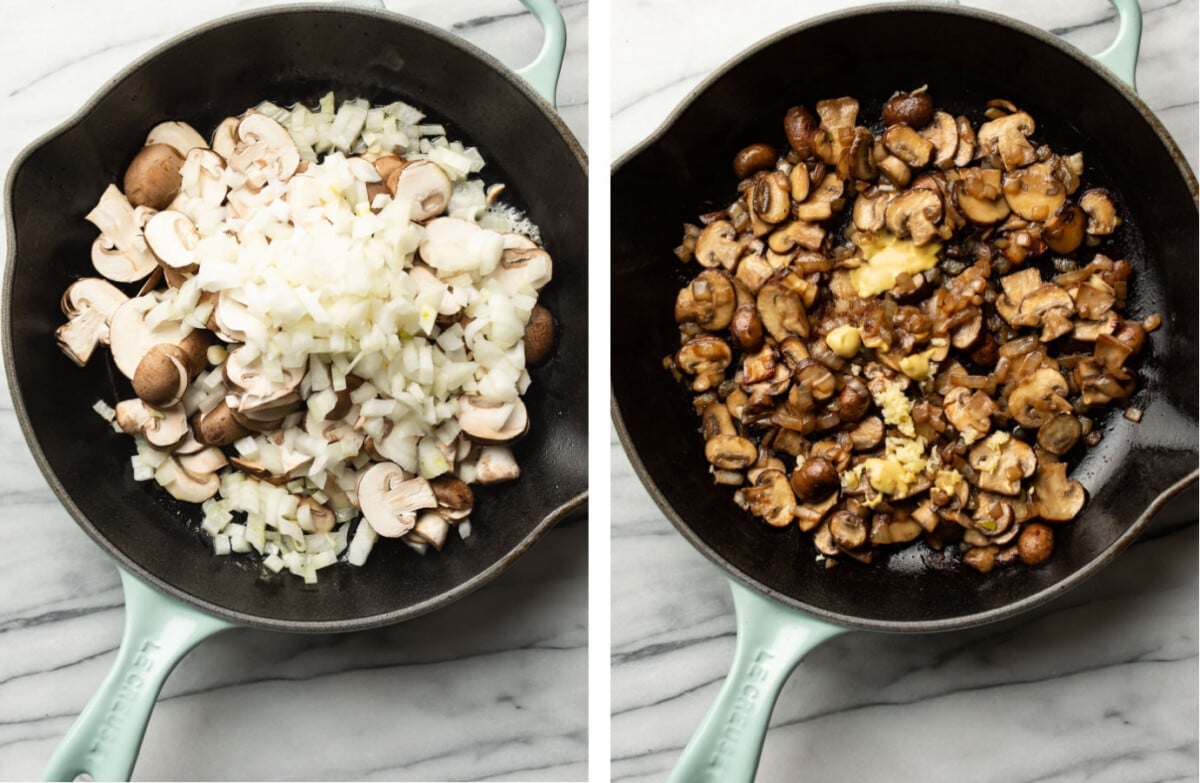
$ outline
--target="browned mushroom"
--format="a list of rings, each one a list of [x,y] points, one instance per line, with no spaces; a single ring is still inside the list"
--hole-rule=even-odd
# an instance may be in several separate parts
[[[676,365],[685,373],[695,376],[692,387],[695,392],[703,392],[718,385],[723,378],[724,371],[732,360],[732,352],[728,344],[719,338],[711,335],[702,335],[690,341],[680,349],[676,356]]]
[[[946,170],[954,166],[954,159],[958,148],[959,134],[955,118],[945,112],[939,111],[933,115],[932,122],[921,131],[921,136],[933,145],[933,152],[932,165],[942,170]]]
[[[1013,212],[1028,220],[1035,221],[1046,220],[1063,206],[1067,196],[1065,186],[1055,177],[1053,168],[1048,163],[1037,163],[1021,169],[1007,173],[1003,176],[1003,189],[1005,198]]]
[[[968,462],[977,473],[977,484],[982,489],[1004,495],[1012,496],[1019,493],[1021,479],[1031,476],[1037,466],[1037,460],[1032,449],[1023,442],[1002,433],[996,434],[976,444],[969,453]]]
[[[756,298],[756,305],[764,328],[776,341],[781,341],[790,336],[808,337],[809,328],[804,305],[800,295],[783,284],[780,279],[775,279],[763,285]]]
[[[1079,205],[1088,217],[1086,230],[1088,234],[1095,236],[1109,236],[1121,222],[1116,213],[1115,205],[1111,196],[1108,192],[1102,189],[1091,189],[1083,193],[1079,199]]]
[[[794,470],[790,480],[792,489],[798,497],[809,503],[817,502],[827,497],[832,493],[836,493],[839,487],[839,480],[837,472],[833,465],[826,459],[821,457],[810,457]]]
[[[911,237],[914,244],[918,246],[927,244],[938,236],[936,223],[941,220],[943,213],[942,199],[938,193],[923,189],[905,191],[888,202],[885,214],[885,225],[897,237]],[[895,126],[901,128],[906,126]]]
[[[735,291],[728,275],[720,270],[711,269],[701,273],[685,288],[681,289],[676,299],[675,310],[675,318],[678,323],[692,322],[710,331],[716,331],[726,328],[731,322],[735,308]]]
[[[906,125],[894,125],[887,128],[883,136],[884,145],[890,152],[910,167],[921,168],[929,163],[934,150],[934,144],[913,128]]]
[[[962,437],[965,443],[970,444],[987,435],[991,430],[991,418],[998,410],[994,401],[982,390],[971,391],[963,387],[954,387],[944,396],[944,409],[946,417]]]
[[[1036,152],[1027,137],[1034,132],[1036,125],[1032,117],[1023,111],[993,119],[979,127],[976,137],[983,154],[997,154],[1005,170],[1011,171],[1036,162]]]
[[[1086,216],[1082,209],[1077,205],[1065,203],[1051,216],[1044,222],[1042,236],[1049,248],[1055,252],[1065,255],[1074,252],[1083,242],[1086,224]]]
[[[957,206],[964,216],[973,222],[983,225],[989,225],[1006,218],[1011,211],[1002,188],[1002,173],[998,170],[981,168],[961,169],[958,178],[952,190]]]
[[[710,267],[722,266],[730,271],[734,268],[743,246],[732,224],[724,220],[717,220],[707,226],[701,233],[696,242],[695,259],[701,266]]]
[[[762,220],[771,224],[778,224],[788,216],[790,209],[790,186],[787,178],[783,173],[775,171],[760,176],[754,186],[752,196],[753,212]]]
[[[900,92],[894,95],[884,104],[882,115],[884,123],[888,126],[904,124],[914,128],[922,128],[928,123],[933,115],[933,101],[931,96],[925,91],[913,93]]]
[[[863,518],[848,511],[843,510],[835,513],[831,516],[828,523],[831,536],[839,548],[843,550],[852,550],[857,549],[867,543],[868,531]]]
[[[1044,520],[1055,522],[1071,521],[1083,507],[1086,498],[1082,484],[1075,480],[1067,477],[1067,464],[1060,462],[1039,465],[1033,485],[1034,498],[1037,504],[1037,514]]]
[[[712,465],[725,470],[742,470],[752,465],[757,457],[757,449],[751,441],[740,436],[723,434],[706,441],[705,452],[706,457]]]
[[[735,156],[733,160],[733,169],[736,176],[740,179],[745,179],[758,172],[768,170],[774,166],[777,158],[776,150],[768,144],[756,143],[741,149]]]
[[[1077,418],[1069,413],[1058,413],[1042,424],[1037,433],[1037,442],[1045,450],[1059,456],[1064,455],[1072,449],[1082,436],[1082,426]]]

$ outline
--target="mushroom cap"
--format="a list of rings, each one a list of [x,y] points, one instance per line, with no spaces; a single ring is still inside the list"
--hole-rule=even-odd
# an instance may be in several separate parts
[[[132,435],[140,434],[145,427],[150,417],[150,411],[138,397],[121,401],[115,406],[115,419],[118,425],[125,434]]]
[[[148,404],[160,408],[169,407],[180,401],[187,389],[190,378],[187,355],[176,344],[162,343],[154,346],[148,351],[138,364],[132,379],[133,390],[139,398]]]
[[[182,179],[180,172],[184,162],[184,156],[169,144],[157,143],[144,146],[134,158],[125,172],[123,183],[126,196],[133,206],[144,206],[159,210],[166,208],[179,192]]]
[[[716,331],[726,328],[732,320],[736,304],[736,294],[733,284],[725,271],[721,269],[709,269],[702,272],[680,291],[676,299],[674,314],[677,323],[693,322],[706,329]]]
[[[932,144],[934,152],[931,163],[942,171],[953,167],[959,141],[959,134],[957,122],[954,117],[943,111],[938,111],[933,114],[931,123],[920,131],[920,135]]]
[[[232,411],[225,400],[221,400],[214,409],[205,414],[198,412],[193,418],[193,427],[196,438],[202,443],[214,446],[227,446],[246,436],[250,432],[234,416]]]
[[[524,341],[525,363],[527,367],[538,367],[549,359],[553,346],[555,337],[555,321],[553,316],[547,308],[539,304],[534,306],[524,330]]]
[[[422,222],[445,212],[449,203],[452,186],[450,179],[443,169],[434,162],[426,160],[417,160],[392,170],[386,180],[387,186],[396,201],[408,201],[410,205],[409,220]]]
[[[199,242],[199,234],[194,224],[186,214],[172,210],[165,210],[157,213],[147,222],[144,233],[146,242],[157,258],[165,265],[177,269],[186,269],[192,267],[196,262],[194,251]]]
[[[180,321],[164,321],[152,329],[145,321],[145,316],[158,302],[154,294],[129,299],[115,310],[109,322],[109,339],[114,363],[124,375],[132,380],[143,357],[156,345],[163,343],[179,344],[193,329]]]
[[[809,334],[809,325],[803,301],[797,292],[784,285],[781,278],[775,278],[764,284],[756,296],[756,304],[764,329],[777,341],[782,341],[791,335],[806,338]]]
[[[509,443],[525,435],[529,427],[529,417],[523,402],[519,398],[512,402],[504,403],[492,403],[477,397],[466,397],[460,400],[458,419],[462,432],[475,442],[490,445],[495,445]]]
[[[186,157],[189,151],[194,148],[208,148],[207,144],[202,136],[186,123],[178,121],[167,121],[154,126],[149,132],[145,141],[146,146],[161,144],[167,145],[175,149],[181,157]]]

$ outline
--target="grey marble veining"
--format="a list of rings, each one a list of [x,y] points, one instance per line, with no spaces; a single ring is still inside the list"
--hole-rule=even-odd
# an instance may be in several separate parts
[[[1197,780],[1197,532],[1183,505],[1183,524],[1159,525],[1100,575],[1047,607],[1001,624],[952,634],[915,636],[849,633],[818,647],[798,668],[779,697],[763,753],[758,781],[847,781],[1012,783],[1018,781],[1136,783]],[[614,435],[612,439],[612,778],[630,783],[662,781],[716,695],[734,653],[734,620],[727,582],[663,518],[640,484]],[[619,0],[613,8],[612,153],[614,160],[655,130],[691,89],[741,50],[778,29],[853,3],[811,0],[805,3]],[[1197,1],[1143,0],[1145,28],[1138,73],[1139,91],[1176,139],[1194,168],[1197,162]],[[965,4],[1007,14],[1056,33],[1088,53],[1105,49],[1116,30],[1115,14],[1104,0],[1048,3],[1031,0],[989,0]]]
[[[134,779],[333,780],[580,780],[587,776],[587,525],[574,524],[552,531],[493,584],[444,610],[398,626],[353,635],[304,637],[236,629],[206,642],[186,658],[168,681],[146,737]],[[106,672],[120,638],[124,613],[118,579],[111,561],[76,527],[49,490],[25,447],[7,388],[0,384],[0,547],[6,554],[0,585],[0,780],[33,780]],[[5,171],[21,148],[74,113],[111,76],[148,50],[202,22],[272,3],[259,0],[209,0],[203,3],[69,1],[5,5],[0,40],[0,100],[5,121],[0,133],[0,167]],[[517,0],[387,0],[388,8],[451,30],[515,68],[531,59],[540,46],[540,28]],[[568,54],[559,89],[560,110],[576,136],[586,143],[587,0],[560,2],[568,24]]]

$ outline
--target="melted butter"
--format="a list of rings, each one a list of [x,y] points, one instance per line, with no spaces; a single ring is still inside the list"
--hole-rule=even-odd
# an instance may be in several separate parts
[[[931,348],[925,351],[902,358],[899,362],[901,371],[914,380],[921,381],[927,380],[931,376],[934,367],[931,358],[936,349]]]
[[[938,263],[938,253],[941,248],[940,242],[917,246],[907,239],[900,239],[885,231],[871,235],[858,244],[866,261],[863,265],[849,272],[850,283],[860,297],[869,298],[892,289],[900,273],[907,273],[911,275],[931,269]]]
[[[826,344],[834,353],[843,358],[852,358],[856,356],[862,343],[860,331],[856,327],[848,325],[841,325],[830,331],[825,338]]]

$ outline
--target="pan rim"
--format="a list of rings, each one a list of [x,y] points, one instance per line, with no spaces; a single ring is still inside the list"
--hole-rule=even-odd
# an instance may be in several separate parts
[[[484,570],[451,589],[418,604],[378,614],[335,620],[275,619],[225,608],[184,590],[150,573],[106,538],[71,498],[44,454],[26,412],[24,393],[13,363],[13,331],[3,327],[2,343],[5,373],[17,421],[29,451],[52,492],[77,525],[116,563],[159,591],[175,597],[207,613],[243,627],[298,633],[341,633],[377,628],[416,618],[461,599],[496,578],[559,521],[588,502],[588,487],[545,514],[525,538]],[[16,226],[11,207],[15,180],[31,156],[82,122],[103,98],[159,56],[189,41],[218,29],[268,17],[315,13],[367,17],[383,23],[413,28],[479,61],[513,85],[521,95],[541,113],[567,145],[586,178],[588,171],[588,154],[554,108],[525,81],[493,55],[437,26],[397,12],[322,3],[304,4],[294,3],[224,15],[200,24],[171,37],[131,61],[101,85],[74,113],[24,146],[14,158],[5,178],[4,192],[6,243],[3,287],[0,293],[0,324],[9,324],[12,316],[11,300],[16,258]]]
[[[1103,568],[1139,537],[1156,513],[1177,494],[1200,481],[1200,469],[1194,469],[1158,494],[1116,540],[1081,568],[1043,590],[995,608],[937,620],[888,620],[858,617],[816,607],[786,595],[750,577],[700,538],[674,509],[648,471],[625,424],[614,388],[610,381],[610,415],[624,451],[642,485],[663,514],[690,545],[721,570],[723,575],[782,605],[806,614],[851,629],[896,633],[929,633],[963,629],[994,622],[1026,612],[1067,592]],[[979,9],[924,3],[897,5],[877,3],[818,16],[775,32],[730,57],[684,97],[648,136],[619,157],[611,166],[611,176],[615,177],[623,167],[662,140],[701,96],[740,65],[784,39],[833,22],[857,17],[912,12],[967,17],[1020,32],[1072,58],[1119,92],[1153,130],[1176,165],[1199,210],[1200,204],[1196,177],[1174,139],[1136,92],[1086,53],[1057,36],[1022,21]]]

